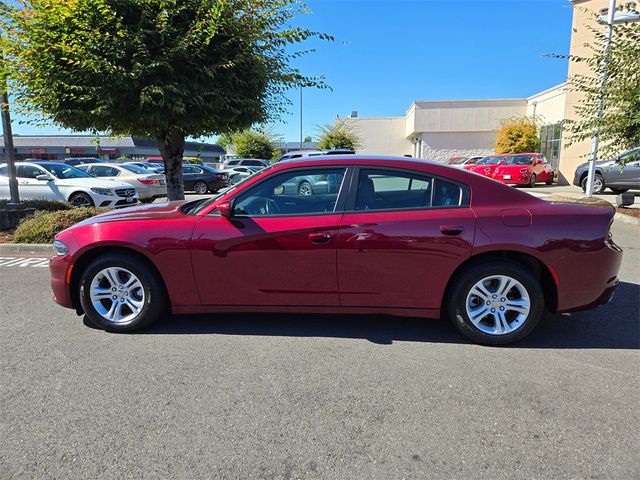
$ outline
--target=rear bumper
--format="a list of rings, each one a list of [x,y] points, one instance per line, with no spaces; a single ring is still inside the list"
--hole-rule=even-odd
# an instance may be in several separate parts
[[[574,312],[588,310],[592,309],[597,307],[611,302],[614,296],[617,287],[620,281],[616,278],[612,285],[606,288],[598,298],[593,302],[587,305],[582,306],[573,308],[568,310],[563,310],[563,312]]]

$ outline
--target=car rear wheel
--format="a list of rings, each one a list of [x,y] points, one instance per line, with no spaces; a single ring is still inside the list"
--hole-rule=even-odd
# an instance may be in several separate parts
[[[206,194],[208,190],[208,188],[205,182],[196,182],[194,186],[194,191],[198,194]]]
[[[312,192],[312,187],[310,183],[306,181],[304,181],[299,185],[298,190],[298,192],[300,196],[307,196],[312,195],[313,191]]]
[[[501,261],[494,261],[484,264],[477,264],[465,270],[455,280],[455,286],[449,297],[447,309],[450,318],[461,333],[477,343],[492,345],[504,345],[518,341],[529,335],[540,321],[544,308],[544,296],[538,281],[520,264]]]
[[[531,188],[535,187],[537,180],[536,174],[532,174],[530,178],[529,185]]]
[[[120,254],[107,254],[99,257],[89,264],[82,274],[79,285],[81,305],[88,319],[97,326],[111,332],[126,332],[135,330],[154,322],[164,310],[166,302],[164,290],[156,272],[145,262],[131,256]]]
[[[73,207],[78,208],[90,208],[95,206],[94,202],[90,195],[85,193],[79,192],[75,193],[70,197],[69,202]]]

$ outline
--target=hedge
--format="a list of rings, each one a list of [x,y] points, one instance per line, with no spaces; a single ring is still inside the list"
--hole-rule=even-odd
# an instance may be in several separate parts
[[[33,208],[37,211],[45,211],[49,212],[66,210],[70,210],[72,207],[68,204],[59,201],[45,200],[26,200],[19,203],[26,208]],[[0,209],[6,208],[4,207],[11,201],[6,199],[0,199]]]
[[[87,208],[76,208],[74,209],[62,210],[50,212],[40,211],[22,221],[15,231],[13,240],[17,243],[51,243],[57,233],[95,215],[109,211],[105,209]]]

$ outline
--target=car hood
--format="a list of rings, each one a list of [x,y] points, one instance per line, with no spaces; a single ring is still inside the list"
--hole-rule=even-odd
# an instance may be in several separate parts
[[[177,201],[157,203],[126,208],[112,211],[92,217],[77,224],[74,226],[82,226],[100,223],[124,221],[156,220],[187,215],[181,211],[179,208],[187,202],[183,200]]]
[[[59,179],[55,180],[56,184],[60,185],[78,187],[86,187],[90,188],[94,187],[103,188],[110,188],[114,189],[118,188],[133,188],[130,184],[112,180],[90,177],[87,178],[81,178]]]

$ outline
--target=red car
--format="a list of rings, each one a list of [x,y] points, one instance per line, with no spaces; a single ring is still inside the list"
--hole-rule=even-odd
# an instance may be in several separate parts
[[[536,183],[543,182],[550,186],[554,180],[554,171],[544,155],[536,153],[522,153],[520,154],[512,154],[506,155],[504,161],[494,170],[492,178],[503,183],[511,185],[527,185],[533,188]]]
[[[490,155],[478,160],[475,164],[465,165],[464,164],[463,168],[468,171],[491,178],[495,170],[504,160],[506,156],[504,155]]]
[[[403,315],[429,317],[448,316],[462,333],[481,344],[508,344],[531,333],[544,311],[563,312],[591,308],[608,301],[613,296],[622,254],[609,234],[614,212],[609,203],[584,205],[546,201],[477,175],[436,163],[404,158],[348,156],[278,163],[209,199],[155,204],[98,215],[58,234],[53,245],[57,254],[49,261],[55,302],[85,314],[89,320],[108,331],[130,331],[150,324],[166,311],[177,314],[219,312],[299,312]],[[336,187],[307,195],[288,188],[301,178],[324,177]]]

